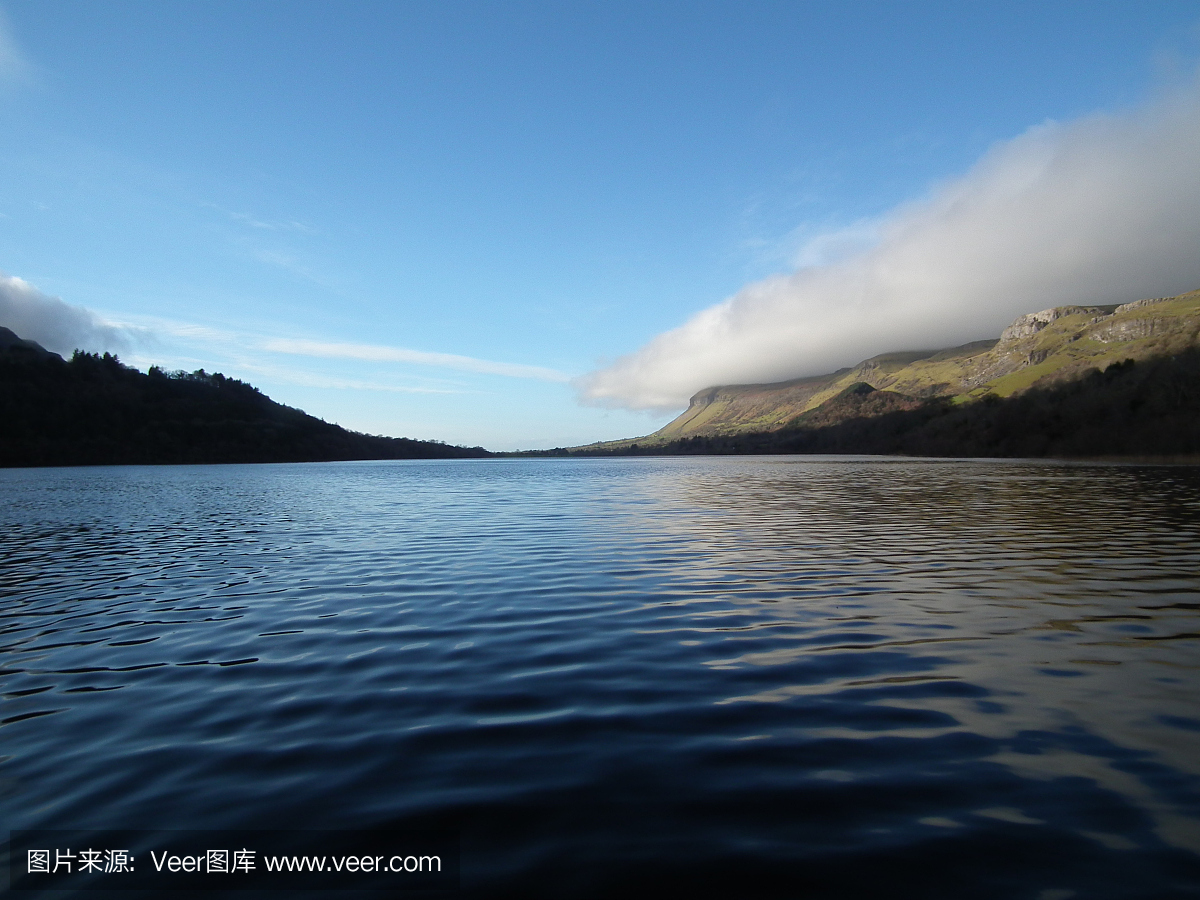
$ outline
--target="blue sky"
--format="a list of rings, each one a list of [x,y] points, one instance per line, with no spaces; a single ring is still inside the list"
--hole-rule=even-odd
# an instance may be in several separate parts
[[[93,350],[109,344],[134,365],[222,371],[257,385],[276,399],[357,430],[511,449],[565,445],[648,433],[670,419],[691,390],[731,377],[789,377],[830,363],[851,364],[888,334],[856,342],[830,324],[764,368],[753,342],[734,363],[710,348],[674,355],[660,377],[662,335],[773,277],[835,265],[877,246],[933,203],[1043,149],[1148,145],[1167,125],[1115,132],[1164,103],[1186,142],[1200,54],[1200,3],[598,3],[10,2],[0,50],[0,270],[39,298],[57,298],[94,316]],[[1021,298],[988,306],[975,326],[893,332],[902,343],[989,336],[999,318],[1043,298],[1026,287]],[[1131,275],[1122,291],[1187,290],[1193,272],[1163,249],[1167,276]],[[819,302],[839,305],[832,287]]]

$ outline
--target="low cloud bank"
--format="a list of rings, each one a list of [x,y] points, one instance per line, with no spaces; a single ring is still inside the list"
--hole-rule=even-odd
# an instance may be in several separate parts
[[[940,187],[930,198],[895,209],[878,224],[879,241],[873,247],[833,264],[809,267],[754,283],[610,365],[575,380],[581,401],[593,405],[665,411],[680,409],[697,390],[719,384],[766,382],[827,372],[884,351],[947,346],[996,335],[1017,315],[1065,304],[1105,304],[1200,289],[1200,89],[1198,85],[1132,113],[1092,116],[1066,124],[1046,123],[992,149],[967,174]]]
[[[69,305],[59,298],[45,294],[21,278],[0,273],[0,325],[8,328],[22,338],[34,340],[46,348],[68,357],[77,349],[96,351],[126,352],[133,348],[132,336],[127,329],[106,323],[93,313],[81,307]]]

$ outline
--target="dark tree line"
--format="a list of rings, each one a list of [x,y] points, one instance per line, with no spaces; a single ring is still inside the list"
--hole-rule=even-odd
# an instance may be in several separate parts
[[[780,430],[684,438],[662,445],[633,445],[624,449],[546,450],[546,455],[871,454],[953,457],[1136,457],[1200,455],[1200,349],[1171,356],[1119,363],[1064,384],[1032,390],[1006,399],[991,394],[975,402],[956,404],[946,398],[921,401],[892,394],[890,402],[856,386],[819,408]]]
[[[44,351],[34,352],[11,346],[0,351],[0,466],[331,461],[335,460],[480,457],[490,455],[485,449],[452,446],[436,442],[374,436],[352,432],[275,402],[247,383],[220,374],[165,372],[154,366],[147,374],[123,365],[115,355],[78,352],[68,361]]]

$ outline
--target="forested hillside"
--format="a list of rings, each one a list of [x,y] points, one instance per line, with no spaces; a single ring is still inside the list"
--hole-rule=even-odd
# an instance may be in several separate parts
[[[374,436],[352,432],[271,400],[251,385],[219,374],[168,372],[152,367],[147,374],[123,365],[116,356],[78,352],[68,361],[0,328],[0,462],[0,466],[328,461],[334,460],[478,457],[490,455],[485,449],[451,446],[438,442]]]

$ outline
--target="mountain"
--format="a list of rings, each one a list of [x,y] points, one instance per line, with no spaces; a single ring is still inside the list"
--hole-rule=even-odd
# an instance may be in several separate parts
[[[1065,306],[1021,316],[998,337],[947,349],[886,353],[837,372],[771,384],[717,386],[697,392],[686,411],[653,435],[571,448],[533,452],[529,455],[652,455],[784,453],[881,454],[972,457],[1113,457],[1196,462],[1200,459],[1200,290],[1174,297],[1144,299],[1116,306]]]
[[[117,356],[79,352],[68,361],[0,327],[0,466],[330,461],[335,460],[480,457],[492,455],[484,449],[451,446],[438,442],[366,435],[347,430],[271,400],[249,384],[215,373],[165,372],[153,366],[147,374],[121,364]]]
[[[687,410],[653,435],[589,446],[589,450],[617,450],[630,447],[662,447],[682,439],[754,434],[801,426],[833,425],[848,415],[844,392],[857,384],[904,397],[909,406],[938,397],[960,405],[989,396],[1003,398],[1064,384],[1127,359],[1138,361],[1177,354],[1200,345],[1200,290],[1174,297],[1143,299],[1117,306],[1066,306],[1023,315],[1006,328],[998,339],[983,340],[948,349],[885,353],[833,373],[768,384],[716,386],[695,393]],[[869,404],[894,413],[899,401],[876,396]],[[854,416],[875,414],[858,404]],[[819,417],[812,417],[815,410],[825,410]]]
[[[11,355],[11,358],[23,358],[27,359],[44,358],[58,355],[47,350],[35,341],[22,339],[8,328],[0,326],[0,354]]]
[[[976,402],[956,403],[952,397],[917,398],[857,383],[780,429],[684,437],[657,444],[632,442],[619,446],[597,446],[550,452],[546,455],[683,455],[799,453],[816,454],[867,454],[956,457],[1035,457],[1144,459],[1153,461],[1200,462],[1200,348],[1193,347],[1172,355],[1155,355],[1138,362],[1130,359],[1076,377],[1032,388],[1006,397],[988,394]]]

